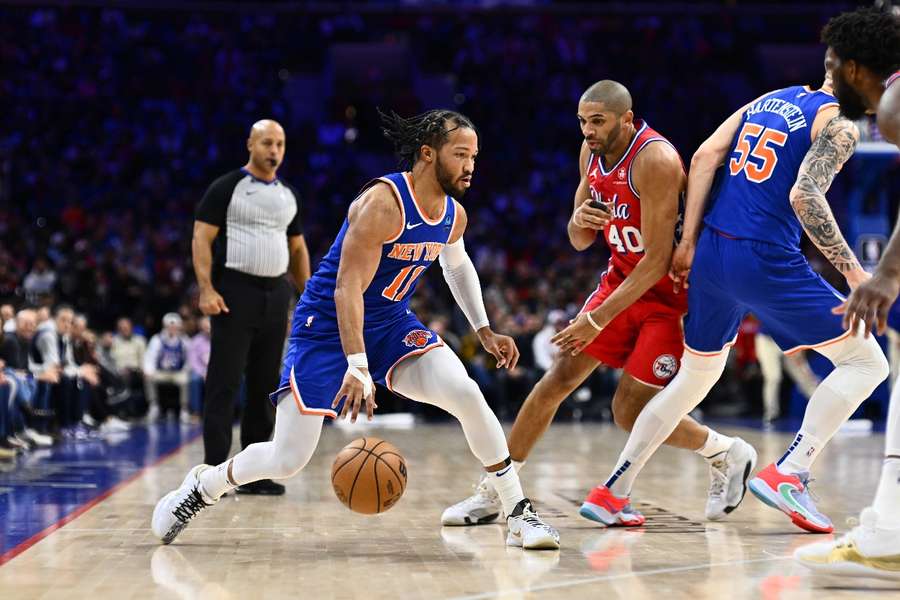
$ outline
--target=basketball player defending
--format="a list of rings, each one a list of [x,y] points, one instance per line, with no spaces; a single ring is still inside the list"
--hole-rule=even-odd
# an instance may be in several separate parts
[[[408,309],[418,278],[438,258],[455,299],[477,332],[485,350],[496,358],[500,367],[514,368],[520,355],[511,337],[495,334],[489,326],[477,274],[461,239],[467,223],[466,211],[456,200],[470,187],[479,140],[473,124],[461,114],[449,111],[433,111],[408,119],[384,114],[385,134],[395,145],[401,159],[412,166],[411,172],[390,174],[372,181],[349,207],[348,216],[331,248],[308,283],[297,306],[280,386],[271,396],[277,407],[274,440],[252,445],[219,466],[198,465],[191,470],[180,487],[160,500],[153,513],[153,532],[165,543],[170,543],[200,511],[216,503],[223,494],[237,486],[261,479],[291,477],[306,465],[318,443],[324,417],[347,416],[354,422],[363,403],[370,420],[375,409],[373,380],[410,399],[439,406],[458,418],[474,455],[484,464],[509,516],[507,544],[529,548],[559,548],[559,533],[537,517],[529,500],[524,497],[516,470],[512,467],[503,431],[480,391],[456,355]]]
[[[681,419],[700,403],[724,371],[730,346],[734,343],[741,319],[750,311],[766,323],[771,336],[786,354],[810,347],[831,360],[835,368],[816,389],[809,402],[800,430],[785,454],[750,481],[749,488],[763,502],[786,513],[796,525],[811,532],[832,532],[832,522],[817,510],[807,489],[811,466],[828,440],[888,374],[888,364],[876,340],[846,333],[831,310],[839,294],[811,269],[799,246],[802,230],[854,288],[868,277],[841,234],[824,196],[838,170],[854,151],[859,136],[855,124],[838,115],[838,103],[827,87],[818,90],[797,86],[770,92],[736,111],[699,147],[690,166],[684,235],[673,256],[671,271],[676,286],[686,285],[690,271],[689,310],[685,320],[685,353],[681,369],[671,383],[640,413],[625,448],[605,485],[616,497],[627,497],[640,470]],[[724,165],[704,231],[700,234],[705,205],[718,167]]]
[[[830,67],[836,96],[841,106],[841,113],[849,119],[863,118],[866,112],[876,112],[879,131],[887,142],[900,145],[900,42],[900,21],[895,15],[872,9],[861,9],[834,17],[825,27],[822,37],[827,46],[826,66]],[[891,396],[886,433],[886,447],[881,476],[872,506],[864,509],[860,516],[860,525],[841,538],[802,547],[795,552],[796,559],[818,573],[900,580],[900,386],[894,384]],[[887,315],[900,289],[900,229],[896,226],[885,253],[872,278],[861,284],[835,312],[844,314],[844,326],[856,334],[859,324],[868,335],[869,328],[877,325],[879,335],[885,332]]]
[[[512,428],[508,444],[515,464],[519,467],[552,420],[561,402],[601,364],[624,369],[612,402],[615,423],[627,431],[646,404],[678,370],[683,348],[681,320],[686,308],[685,294],[676,295],[667,274],[680,215],[680,203],[686,179],[682,162],[673,146],[644,122],[634,120],[629,90],[617,82],[606,80],[593,84],[581,97],[577,114],[584,137],[579,162],[581,176],[568,229],[571,244],[579,252],[591,246],[602,229],[612,256],[607,270],[568,331],[556,339],[568,339],[575,331],[584,344],[565,347],[525,401]],[[686,416],[667,440],[668,445],[696,451],[710,463],[711,482],[706,514],[712,520],[724,518],[743,499],[747,478],[755,463],[756,453],[745,441],[721,435]],[[441,519],[446,526],[489,523],[498,517],[502,506],[484,477],[474,495],[447,509]],[[626,497],[612,497],[599,488],[580,511],[584,517],[609,525],[638,526],[645,518],[631,508]]]

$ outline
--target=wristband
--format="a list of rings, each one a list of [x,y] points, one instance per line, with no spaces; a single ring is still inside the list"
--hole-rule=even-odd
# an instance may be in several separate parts
[[[596,323],[592,317],[590,312],[589,311],[584,313],[585,314],[587,319],[593,328],[594,327],[597,331],[601,331],[603,328]]]
[[[354,367],[360,369],[368,369],[368,364],[367,357],[366,353],[362,352],[346,356],[349,367]]]
[[[374,392],[374,383],[371,377],[368,373],[364,373],[359,369],[364,369],[368,370],[368,363],[366,353],[355,353],[347,356],[348,366],[348,372],[355,378],[363,384],[363,391],[364,397],[369,397]]]

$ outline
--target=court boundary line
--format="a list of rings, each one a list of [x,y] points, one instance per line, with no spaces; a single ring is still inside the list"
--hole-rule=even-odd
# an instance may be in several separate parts
[[[527,588],[513,588],[499,589],[489,592],[447,598],[447,600],[480,600],[502,596],[514,593],[532,593],[607,581],[636,577],[641,577],[689,571],[717,567],[779,561],[791,559],[791,555],[767,558],[751,559],[713,563],[706,563],[676,567],[662,568],[610,575],[599,576],[539,585]]]
[[[99,495],[85,503],[80,505],[74,510],[46,528],[23,541],[4,553],[0,555],[0,568],[53,533],[84,514],[121,489],[142,476],[149,470],[158,466],[165,461],[171,458],[195,442],[202,434],[202,428],[191,434],[185,442],[159,457],[150,464],[144,466],[127,478],[121,481]]]

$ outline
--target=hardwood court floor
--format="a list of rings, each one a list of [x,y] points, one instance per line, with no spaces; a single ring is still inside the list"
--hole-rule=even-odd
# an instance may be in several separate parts
[[[393,510],[374,518],[349,513],[334,497],[329,480],[331,459],[338,449],[360,434],[327,427],[314,460],[288,484],[288,494],[280,498],[229,496],[194,521],[172,546],[160,546],[148,529],[155,500],[177,484],[202,455],[202,442],[195,440],[159,465],[153,466],[94,507],[0,567],[0,598],[228,599],[281,598],[340,599],[450,598],[454,599],[591,598],[639,599],[644,598],[799,599],[900,597],[900,592],[822,588],[788,558],[797,546],[824,538],[800,532],[784,516],[750,497],[726,522],[706,523],[703,518],[708,473],[702,459],[686,452],[663,448],[638,480],[633,499],[649,518],[646,526],[637,530],[601,530],[575,512],[588,488],[606,475],[626,438],[618,429],[599,425],[553,425],[522,472],[526,492],[562,534],[562,551],[527,552],[504,546],[505,530],[499,525],[464,528],[440,528],[439,517],[444,506],[469,494],[478,470],[458,426],[419,426],[412,430],[367,430],[366,434],[387,438],[402,450],[409,462],[409,486],[405,496]],[[872,497],[879,472],[883,435],[835,438],[817,465],[814,489],[821,498],[820,506],[844,532],[847,517],[854,516]],[[738,433],[757,447],[763,464],[779,457],[791,435],[722,428],[726,433]]]

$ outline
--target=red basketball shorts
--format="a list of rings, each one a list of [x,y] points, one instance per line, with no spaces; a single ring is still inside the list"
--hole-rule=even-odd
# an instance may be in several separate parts
[[[665,304],[657,300],[642,298],[616,316],[583,351],[605,365],[615,368],[620,368],[639,381],[649,386],[662,388],[673,378],[679,369],[684,346],[682,322],[683,307]],[[602,282],[588,299],[581,312],[590,311],[601,305],[614,289]]]

